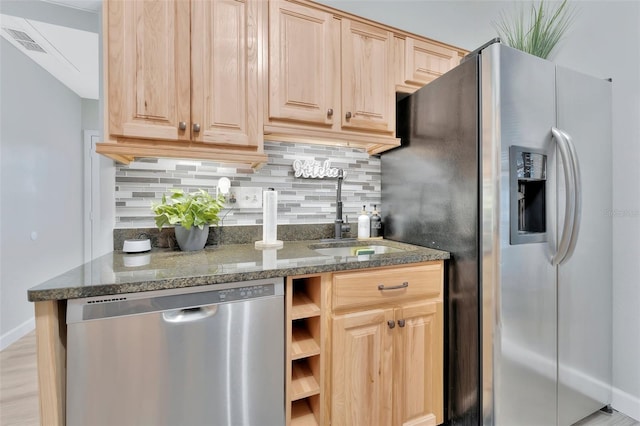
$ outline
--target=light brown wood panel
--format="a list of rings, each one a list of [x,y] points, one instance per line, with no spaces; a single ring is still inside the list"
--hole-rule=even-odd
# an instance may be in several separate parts
[[[442,289],[443,269],[441,261],[435,261],[427,264],[390,268],[340,273],[334,275],[333,296],[333,309],[345,309],[383,303],[401,302],[414,298],[442,298]],[[409,285],[405,288],[386,290],[379,290],[378,286],[383,284],[386,288],[401,285],[405,282]]]
[[[319,394],[320,390],[320,386],[318,380],[310,366],[310,359],[303,359],[303,360],[292,361],[291,386],[291,402],[310,396]]]
[[[436,78],[458,65],[459,61],[459,51],[438,45],[425,40],[419,40],[408,36],[405,42],[405,52],[404,83],[422,86],[432,81]]]
[[[334,93],[339,75],[333,72],[339,47],[334,38],[335,29],[332,15],[316,9],[281,0],[271,0],[269,6],[269,118],[283,120],[295,121],[330,127],[334,120],[332,111],[337,108]]]
[[[315,426],[319,425],[310,405],[308,399],[300,400],[293,402],[291,410],[291,426]]]
[[[262,147],[262,104],[258,102],[259,82],[258,62],[260,50],[259,33],[264,2],[257,0],[218,0],[213,2],[193,1],[191,9],[191,62],[192,66],[191,119],[193,124],[200,124],[201,131],[192,135],[193,140],[206,143],[210,142],[246,146]]]
[[[40,397],[40,419],[42,425],[64,426],[66,421],[66,331],[65,312],[66,302],[52,301],[35,302],[36,335],[39,391]]]
[[[308,324],[301,321],[304,320],[299,320],[294,323],[292,331],[292,341],[291,356],[292,360],[304,358],[320,354],[320,345],[319,340],[316,340],[308,328]],[[303,322],[300,324],[295,325],[298,322]]]
[[[287,338],[286,395],[286,425],[307,424],[324,424],[326,392],[327,387],[326,372],[326,358],[329,335],[327,328],[328,321],[325,312],[329,305],[326,294],[326,289],[331,280],[329,274],[314,275],[287,277],[286,286],[286,334]]]
[[[393,319],[393,309],[373,309],[367,311],[334,316],[332,329],[333,339],[331,413],[331,424],[345,426],[369,425],[390,425],[392,410],[392,360],[393,338],[387,322]]]
[[[395,130],[395,97],[393,77],[393,34],[389,31],[370,25],[342,18],[341,26],[342,102],[342,127],[393,134]]]
[[[395,318],[398,325],[394,338],[394,425],[421,424],[426,423],[429,415],[434,415],[437,423],[443,423],[443,315],[442,302],[424,302],[403,306],[395,310]]]
[[[180,121],[190,122],[190,42],[189,3],[185,1],[166,2],[156,1],[109,1],[107,5],[108,21],[107,38],[108,60],[107,73],[109,105],[109,134],[119,136],[155,139],[187,140],[191,137],[189,131],[179,131],[178,126]]]
[[[319,316],[321,312],[320,307],[309,298],[302,290],[298,292],[294,292],[293,296],[292,305],[292,313],[291,315],[293,320],[315,316]]]
[[[435,426],[438,424],[435,416],[436,415],[430,414],[414,419],[410,421],[406,422],[403,423],[402,426]]]

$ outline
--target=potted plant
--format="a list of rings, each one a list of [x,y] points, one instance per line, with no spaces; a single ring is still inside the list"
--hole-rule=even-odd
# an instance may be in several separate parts
[[[179,189],[171,189],[172,194],[168,199],[164,193],[161,202],[152,204],[152,209],[155,214],[156,225],[160,230],[165,224],[174,225],[176,238],[181,251],[190,251],[201,250],[206,244],[210,224],[217,224],[219,220],[218,214],[223,207],[224,199],[222,195],[215,197],[211,196],[206,190],[200,189],[191,193],[187,193]]]
[[[494,24],[501,38],[507,45],[542,58],[547,59],[554,48],[564,35],[572,23],[575,16],[575,10],[567,4],[567,0],[564,0],[552,9],[541,0],[537,7],[533,2],[529,7],[528,19],[525,18],[524,8],[520,5],[520,10],[511,16],[509,16],[503,12],[500,16],[500,21]]]

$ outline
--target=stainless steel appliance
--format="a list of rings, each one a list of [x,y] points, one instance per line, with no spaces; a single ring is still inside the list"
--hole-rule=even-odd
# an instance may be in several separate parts
[[[284,290],[282,278],[264,280],[70,300],[67,309],[67,425],[149,425],[282,426],[285,422],[284,384]]]
[[[448,425],[568,425],[611,403],[612,257],[611,82],[586,76],[492,41],[468,56],[459,66],[398,103],[398,132],[403,145],[382,155],[382,193],[386,238],[447,250],[453,254],[447,270],[445,409]]]

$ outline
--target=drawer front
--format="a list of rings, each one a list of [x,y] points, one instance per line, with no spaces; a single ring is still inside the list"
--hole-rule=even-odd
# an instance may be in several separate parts
[[[393,302],[400,302],[417,298],[442,300],[443,271],[442,262],[438,261],[425,264],[354,272],[338,273],[333,275],[333,310]]]

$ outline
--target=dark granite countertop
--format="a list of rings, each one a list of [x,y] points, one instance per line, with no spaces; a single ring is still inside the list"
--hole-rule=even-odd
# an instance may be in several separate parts
[[[105,255],[28,290],[28,301],[58,300],[177,288],[278,277],[388,266],[435,260],[449,259],[448,252],[384,240],[374,240],[345,243],[323,243],[316,241],[285,241],[282,249],[268,251],[255,249],[253,244],[233,244],[207,247],[199,252],[184,252],[167,249],[152,249],[149,253],[129,254],[118,251]],[[328,256],[317,253],[312,248],[354,245],[383,245],[398,248],[403,251],[393,253],[355,256]]]

